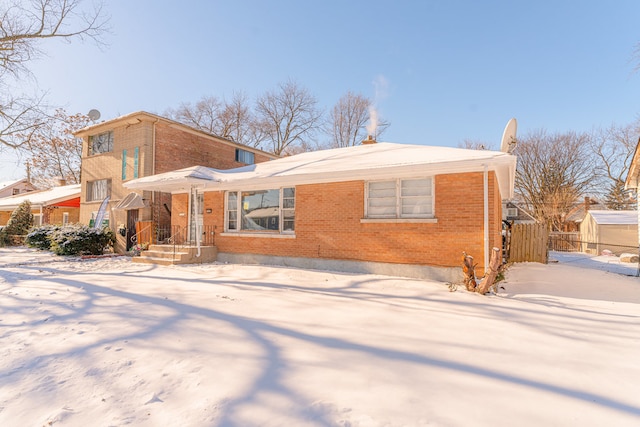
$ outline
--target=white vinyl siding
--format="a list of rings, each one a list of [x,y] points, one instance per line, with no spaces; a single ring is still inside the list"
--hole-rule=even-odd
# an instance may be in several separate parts
[[[375,181],[367,183],[366,212],[366,218],[434,218],[433,178],[421,178],[419,179],[411,179],[384,181]]]

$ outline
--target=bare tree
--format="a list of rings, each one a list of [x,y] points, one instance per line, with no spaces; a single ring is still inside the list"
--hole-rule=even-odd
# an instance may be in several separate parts
[[[187,102],[180,105],[176,110],[170,109],[164,112],[165,115],[175,120],[202,131],[211,134],[222,136],[218,134],[220,126],[219,123],[219,118],[222,108],[222,103],[216,96],[205,96],[194,104]]]
[[[235,91],[230,101],[222,100],[214,96],[205,96],[194,104],[188,103],[183,103],[176,109],[169,109],[165,111],[165,115],[175,120],[210,134],[229,139],[239,143],[258,148],[264,137],[251,109],[246,94]]]
[[[640,133],[640,122],[624,126],[612,125],[608,128],[595,131],[591,139],[591,146],[598,162],[596,163],[595,172],[599,179],[602,194],[609,209],[620,210],[633,209],[636,205],[632,195],[625,188],[625,178],[628,172],[633,155],[637,145],[638,137]]]
[[[493,149],[491,145],[491,144],[484,142],[475,140],[465,139],[462,143],[458,144],[459,148],[479,150],[491,150]]]
[[[263,130],[257,122],[255,115],[249,105],[248,97],[243,92],[235,92],[229,102],[225,100],[223,109],[220,115],[220,121],[222,128],[222,133],[228,138],[236,142],[256,148],[260,148],[260,146],[265,137]]]
[[[539,130],[519,139],[516,153],[518,157],[515,185],[517,195],[525,204],[536,220],[547,224],[550,230],[560,230],[567,216],[577,202],[592,189],[595,176],[593,163],[594,159],[589,148],[589,136],[585,134],[568,133],[548,135],[544,130]]]
[[[32,181],[40,188],[49,188],[53,179],[62,178],[69,184],[76,184],[80,183],[82,148],[82,139],[74,136],[74,132],[90,124],[92,119],[83,114],[68,115],[63,109],[57,109],[54,115],[49,117],[46,121],[22,147],[28,157],[28,162],[31,172]]]
[[[301,146],[309,141],[319,126],[322,113],[318,108],[316,98],[294,81],[290,80],[279,85],[277,89],[266,93],[258,98],[256,106],[256,114],[262,130],[266,137],[266,143],[270,145],[269,149],[273,154],[280,155],[287,153],[296,146]]]
[[[15,94],[11,83],[29,75],[28,65],[30,61],[44,54],[42,43],[46,39],[80,40],[91,39],[101,45],[101,37],[107,29],[108,19],[103,12],[101,3],[97,3],[90,12],[82,7],[82,0],[8,0],[0,2],[0,142],[5,147],[15,148],[25,143],[38,127],[44,123],[42,116],[42,98]]]
[[[376,114],[371,113],[375,111],[373,103],[370,99],[362,95],[349,91],[341,97],[330,112],[326,125],[326,131],[330,137],[330,145],[333,147],[345,147],[359,145],[368,135],[367,124],[376,121],[371,127],[375,134],[371,136],[377,139],[391,124],[387,121],[378,119]]]

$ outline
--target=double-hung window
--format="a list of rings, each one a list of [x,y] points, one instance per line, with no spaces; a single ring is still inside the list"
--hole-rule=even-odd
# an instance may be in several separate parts
[[[366,212],[366,218],[376,219],[427,218],[434,218],[433,177],[414,179],[402,179],[382,181],[372,181],[367,183]]]
[[[111,179],[101,179],[103,180],[89,181],[87,183],[87,190],[86,199],[88,202],[95,201],[101,201],[111,194]]]
[[[293,233],[295,229],[295,188],[283,188],[281,189],[274,189],[247,191],[230,191],[226,193],[225,228],[228,232],[288,233]]]

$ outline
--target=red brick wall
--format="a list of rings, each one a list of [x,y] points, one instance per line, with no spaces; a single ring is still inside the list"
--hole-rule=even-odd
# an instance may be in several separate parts
[[[205,192],[205,209],[211,209],[212,213],[204,215],[204,225],[215,226],[216,235],[215,242],[219,252],[260,254],[278,256],[322,258],[455,267],[460,266],[463,250],[473,256],[479,265],[479,274],[483,274],[482,267],[484,255],[483,210],[483,173],[473,173],[440,175],[435,177],[435,215],[438,223],[361,223],[364,213],[364,181],[358,181],[324,184],[302,185],[296,187],[296,202],[295,239],[282,238],[223,236],[224,228],[224,192]],[[495,176],[491,171],[489,175],[489,209],[490,221],[489,246],[501,247],[501,201]],[[188,222],[187,195],[173,195],[173,223],[186,226]],[[177,216],[178,211],[186,213],[183,217]]]
[[[173,127],[160,121],[156,126],[156,141],[155,174],[161,173],[198,165],[222,169],[229,169],[246,165],[235,161],[235,146],[229,145],[222,142],[216,142],[204,136]],[[255,163],[263,162],[269,159],[266,155],[255,153]]]

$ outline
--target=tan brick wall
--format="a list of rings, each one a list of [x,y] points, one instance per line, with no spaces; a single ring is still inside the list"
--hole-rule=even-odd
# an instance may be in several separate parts
[[[111,227],[114,231],[119,224],[127,223],[127,211],[111,209],[132,191],[123,187],[122,172],[123,153],[126,149],[126,182],[134,178],[134,152],[138,147],[138,178],[197,165],[213,167],[221,169],[232,168],[245,165],[235,161],[235,146],[211,138],[193,131],[144,115],[137,118],[131,117],[121,121],[115,121],[112,127],[103,126],[93,132],[95,134],[113,130],[114,147],[112,152],[89,156],[88,144],[89,134],[84,135],[82,170],[81,206],[78,221],[88,225],[92,213],[99,209],[101,201],[87,202],[87,182],[103,179],[111,179],[111,197],[109,205],[110,223]],[[150,208],[140,209],[139,220],[152,220],[161,227],[169,226],[171,219],[164,205],[171,211],[171,194],[157,192],[137,191],[150,204]],[[255,153],[255,162],[265,161],[269,159],[267,155]],[[154,132],[156,144],[155,163],[153,150]],[[116,249],[121,249],[120,243]]]
[[[3,226],[7,224],[11,216],[12,212],[8,211],[0,211],[0,226]]]
[[[63,225],[63,219],[64,213],[68,213],[68,224],[74,224],[79,222],[80,209],[72,207],[57,207],[59,208],[47,209],[43,210],[44,220],[43,218],[43,223],[50,224],[59,225]]]
[[[216,233],[215,242],[220,252],[260,254],[278,256],[303,257],[456,267],[460,265],[463,250],[475,257],[481,274],[484,254],[483,212],[484,208],[482,173],[440,175],[435,177],[435,215],[438,223],[361,223],[364,213],[364,181],[356,181],[325,184],[301,185],[296,187],[296,226],[295,239],[282,238],[224,236],[224,192],[205,192],[205,210],[211,208],[213,213],[204,215],[204,225],[214,226]],[[490,247],[501,247],[501,201],[494,173],[489,173],[489,183]],[[174,211],[173,224],[188,225],[187,195],[173,195]],[[178,211],[186,213],[183,217],[176,215]]]
[[[64,212],[69,213],[69,224],[73,224],[79,222],[80,210],[79,208],[69,207],[61,207],[53,209],[43,209],[43,224],[50,224],[61,225],[62,223]],[[7,224],[11,216],[12,212],[8,211],[0,211],[0,225],[3,226]],[[40,214],[40,208],[32,209],[32,214]]]

